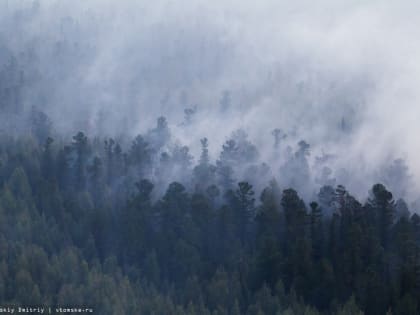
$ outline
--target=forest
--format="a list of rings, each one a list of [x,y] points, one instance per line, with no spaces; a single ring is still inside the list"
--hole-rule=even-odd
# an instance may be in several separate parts
[[[412,4],[346,3],[323,0],[316,4],[266,0],[250,4],[245,1],[114,1],[0,0],[0,314],[13,307],[64,309],[92,309],[94,314],[193,315],[420,315],[420,183],[418,127],[420,70],[417,66],[420,49],[418,17]]]
[[[44,142],[38,142],[35,128],[32,136],[20,137],[2,136],[0,150],[0,280],[0,299],[4,305],[83,305],[92,307],[99,314],[273,314],[393,314],[416,315],[420,310],[420,215],[410,212],[404,200],[394,201],[392,193],[382,184],[373,184],[367,202],[361,203],[342,186],[322,186],[315,199],[307,204],[294,188],[281,189],[275,180],[268,182],[258,195],[249,181],[236,182],[234,168],[247,165],[254,178],[260,176],[258,167],[250,166],[246,159],[252,157],[252,150],[244,144],[231,139],[226,142],[215,165],[210,161],[207,138],[201,139],[202,151],[194,167],[187,147],[174,146],[171,151],[160,153],[158,146],[168,131],[165,118],[160,117],[155,128],[146,135],[139,135],[125,148],[114,139],[90,139],[80,131],[68,142],[59,142],[48,136]],[[170,182],[162,192],[153,192],[160,185],[158,176],[152,177],[150,171],[168,173],[168,168],[181,170],[186,182]],[[305,160],[308,144],[301,143],[292,159]]]

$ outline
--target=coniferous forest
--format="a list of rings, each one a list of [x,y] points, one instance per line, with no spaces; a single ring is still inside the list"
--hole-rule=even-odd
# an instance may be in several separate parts
[[[196,315],[420,315],[420,210],[418,162],[418,69],[419,44],[409,7],[395,9],[394,5],[354,4],[344,8],[323,0],[318,6],[330,9],[326,15],[309,3],[303,8],[288,1],[256,4],[219,2],[196,5],[186,0],[173,3],[158,0],[149,5],[142,1],[0,1],[0,314],[12,307],[36,307],[69,308],[71,314],[90,308],[95,314]]]
[[[236,182],[228,176],[231,163],[241,163],[234,154],[241,148],[225,145],[216,166],[208,158],[207,139],[202,139],[202,151],[197,165],[191,169],[187,149],[159,156],[160,167],[173,163],[191,173],[191,181],[186,184],[172,181],[158,198],[154,193],[155,184],[146,178],[132,178],[130,174],[146,174],[157,157],[154,150],[140,134],[125,151],[116,140],[90,139],[80,131],[68,142],[58,143],[49,137],[41,145],[33,137],[21,138],[2,137],[0,174],[1,274],[0,300],[7,304],[91,305],[98,314],[361,314],[418,314],[420,289],[420,216],[410,212],[402,200],[395,202],[392,193],[381,184],[373,185],[367,202],[361,203],[340,185],[322,187],[316,199],[309,203],[304,202],[294,188],[281,190],[274,179],[257,195],[249,182]]]

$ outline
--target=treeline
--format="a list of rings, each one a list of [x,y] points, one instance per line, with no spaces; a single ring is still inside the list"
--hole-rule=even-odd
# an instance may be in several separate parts
[[[69,143],[48,138],[44,143],[33,137],[0,137],[0,300],[2,304],[90,306],[99,314],[253,314],[258,315],[299,314],[395,314],[414,315],[420,313],[420,216],[411,213],[403,200],[395,202],[391,193],[380,183],[372,187],[369,200],[362,204],[341,186],[324,186],[311,204],[305,203],[294,189],[282,189],[274,179],[258,195],[250,181],[235,181],[234,170],[241,165],[247,166],[246,173],[252,180],[265,174],[262,167],[248,165],[258,153],[243,133],[239,133],[224,145],[219,160],[213,165],[209,158],[207,138],[202,140],[202,154],[194,167],[188,148],[176,145],[169,151],[162,150],[169,135],[165,119],[161,118],[156,127],[146,135],[135,138],[130,145],[123,145],[115,140],[88,139],[81,131]],[[302,141],[293,157],[295,161],[304,161],[309,146]],[[181,181],[171,182],[162,192],[162,177],[155,174],[171,174],[179,177]]]

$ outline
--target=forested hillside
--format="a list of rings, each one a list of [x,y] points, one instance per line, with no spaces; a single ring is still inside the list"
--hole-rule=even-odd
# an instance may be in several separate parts
[[[275,180],[265,183],[265,187],[258,195],[250,183],[234,181],[229,162],[236,165],[244,163],[242,154],[227,157],[230,147],[238,148],[233,141],[223,147],[217,163],[213,164],[208,155],[208,139],[202,139],[202,152],[195,166],[190,163],[191,157],[186,148],[160,154],[141,134],[125,147],[113,139],[90,139],[80,131],[69,141],[57,141],[49,137],[43,143],[30,136],[15,138],[3,135],[0,142],[0,300],[3,305],[83,305],[93,307],[96,314],[273,314],[390,314],[417,315],[420,311],[420,216],[411,212],[403,200],[394,201],[392,194],[381,184],[374,185],[366,202],[357,201],[343,186],[324,186],[310,204],[303,201],[294,189],[280,188]],[[169,166],[181,169],[185,183],[171,182],[161,193],[155,191],[159,184],[150,179],[150,170],[158,172]],[[258,176],[257,168],[253,168],[253,176]]]
[[[420,63],[419,8],[416,1],[400,2],[385,1],[199,0],[0,0],[0,314],[19,307],[46,307],[57,313],[56,308],[85,309],[104,315],[420,315],[420,131]]]

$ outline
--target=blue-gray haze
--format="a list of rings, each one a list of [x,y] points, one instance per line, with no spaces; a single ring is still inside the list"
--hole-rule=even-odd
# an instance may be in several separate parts
[[[0,5],[0,84],[3,102],[1,107],[16,106],[28,114],[35,108],[44,111],[52,120],[57,133],[72,135],[81,129],[90,136],[112,136],[145,134],[154,127],[159,116],[167,117],[172,139],[171,144],[188,145],[197,163],[200,152],[200,138],[208,137],[211,161],[218,161],[223,143],[233,137],[255,145],[259,152],[249,158],[255,167],[267,168],[267,178],[274,177],[284,186],[291,185],[301,186],[308,197],[325,184],[343,184],[352,192],[364,196],[371,185],[379,181],[384,182],[396,195],[414,201],[419,195],[420,167],[418,163],[420,148],[418,120],[420,116],[420,64],[417,59],[420,54],[419,20],[416,15],[420,5],[415,1],[397,2],[371,1],[173,1],[47,0],[43,1],[3,0]],[[24,130],[13,109],[1,113],[1,130]],[[238,177],[246,177],[248,169],[237,170]]]

